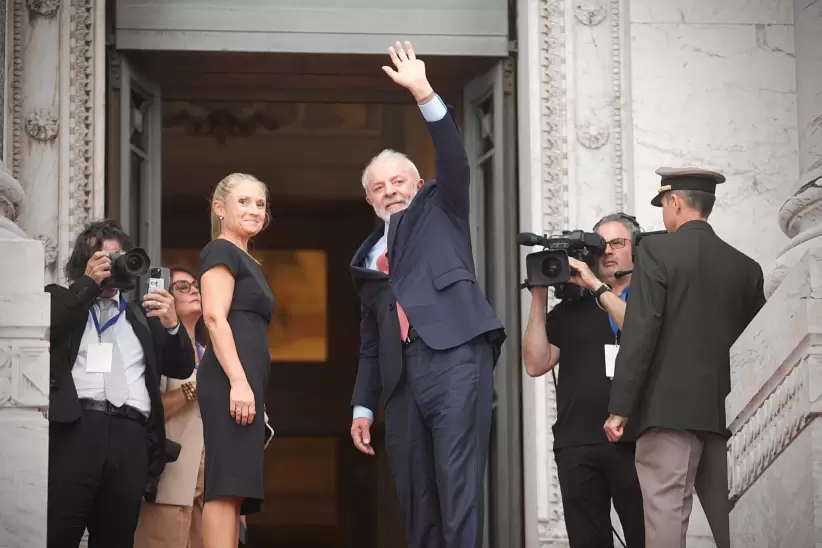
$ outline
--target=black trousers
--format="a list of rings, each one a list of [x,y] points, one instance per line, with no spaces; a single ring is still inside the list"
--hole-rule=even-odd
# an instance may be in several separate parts
[[[147,435],[145,427],[134,420],[87,409],[75,423],[50,422],[49,435],[48,513],[48,548],[77,548],[86,528],[89,532],[89,548],[131,548],[147,479],[148,467]]]
[[[409,548],[471,548],[481,546],[483,529],[482,489],[490,437],[493,388],[493,350],[483,336],[458,347],[445,351],[432,350],[420,338],[404,348],[404,373],[396,389],[386,403],[386,449],[393,474],[404,519],[406,539]]]
[[[628,443],[607,443],[569,447],[554,450],[570,548],[614,548],[614,540],[610,519],[611,500],[620,519],[625,536],[624,540],[628,548],[644,548],[644,521],[642,495],[634,463],[635,445]]]

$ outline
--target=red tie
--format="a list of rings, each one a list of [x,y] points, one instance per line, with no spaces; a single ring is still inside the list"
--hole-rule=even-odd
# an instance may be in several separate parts
[[[406,315],[399,302],[397,300],[396,304],[401,333],[401,340],[404,341],[407,339],[409,328],[409,322]],[[379,271],[387,275],[389,270],[387,255],[387,248],[377,259],[376,264]]]

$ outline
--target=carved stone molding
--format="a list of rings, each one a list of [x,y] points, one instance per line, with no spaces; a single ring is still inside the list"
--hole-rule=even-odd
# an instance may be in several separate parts
[[[0,407],[38,407],[48,405],[49,383],[49,364],[48,341],[21,340],[17,341],[8,339],[0,341]]]
[[[729,475],[729,495],[732,500],[736,500],[747,490],[786,447],[794,440],[805,425],[809,415],[809,399],[807,393],[808,376],[811,366],[809,362],[815,358],[809,356],[792,369],[782,380],[764,402],[731,438],[728,443],[729,451],[728,469]],[[818,363],[813,365],[819,367]]]
[[[25,195],[22,187],[16,179],[11,176],[4,164],[0,160],[0,217],[4,217],[12,222],[16,222],[20,217],[24,207],[25,199]]]
[[[37,109],[31,113],[26,121],[25,126],[26,133],[32,138],[38,141],[45,142],[49,142],[56,138],[59,130],[59,121],[56,115],[51,110],[45,109]]]
[[[611,143],[613,148],[614,158],[613,172],[614,184],[615,207],[617,211],[625,211],[626,199],[624,184],[624,163],[623,159],[624,153],[622,136],[623,132],[622,62],[622,16],[620,0],[610,0],[611,24],[611,67],[612,89],[613,96],[611,101],[612,109],[612,134]]]
[[[588,149],[594,150],[602,148],[609,140],[610,136],[610,127],[605,124],[588,122],[577,127],[576,131],[577,141],[584,147]]]
[[[578,22],[586,26],[595,26],[601,24],[605,19],[608,11],[605,5],[596,5],[592,7],[578,2],[574,7],[574,14]]]
[[[39,234],[35,238],[44,243],[45,259],[45,265],[47,268],[53,266],[57,260],[58,252],[57,245],[53,238],[47,235]]]
[[[69,148],[71,152],[69,182],[70,191],[69,222],[69,241],[73,242],[92,217],[92,197],[94,186],[93,178],[94,174],[93,161],[95,153],[93,139],[94,108],[93,85],[94,78],[93,47],[95,24],[93,0],[69,0],[70,20],[69,83],[69,121],[68,132]]]
[[[23,0],[14,0],[10,5],[11,11],[11,39],[12,47],[9,80],[11,124],[11,173],[13,178],[19,180],[21,172],[23,129],[23,91],[22,87],[23,69],[23,51],[25,6]]]
[[[822,246],[822,178],[802,185],[781,207],[779,213],[779,224],[783,232],[791,239],[780,251],[774,268],[766,280],[765,293],[768,298],[776,291],[795,263],[805,250],[817,245]]]
[[[60,0],[26,0],[27,7],[32,17],[38,16],[50,18],[55,16],[59,9],[60,5]]]
[[[541,113],[543,156],[543,200],[545,204],[544,219],[544,231],[549,234],[556,233],[564,229],[569,217],[567,168],[568,156],[565,119],[566,113],[565,4],[564,0],[541,0],[540,11],[540,33],[542,40],[542,49],[540,57],[542,78],[541,87],[542,100]]]
[[[566,229],[569,218],[568,189],[568,150],[566,120],[567,91],[565,45],[566,37],[564,0],[540,0],[539,30],[541,42],[540,60],[541,70],[541,111],[542,175],[543,225],[545,233],[554,234]],[[549,436],[548,446],[538,448],[538,466],[547,466],[547,485],[540,484],[538,491],[547,499],[539,502],[537,507],[544,506],[546,513],[538,512],[538,542],[541,547],[567,543],[567,537],[556,466],[551,449]],[[548,429],[556,420],[556,394],[553,384],[545,381],[545,390],[538,393],[545,403],[544,421]]]

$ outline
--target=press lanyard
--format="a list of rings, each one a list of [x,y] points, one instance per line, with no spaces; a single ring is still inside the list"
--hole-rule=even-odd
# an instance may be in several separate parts
[[[116,323],[126,308],[126,302],[121,293],[119,300],[119,310],[117,314],[111,318],[101,327],[99,321],[96,310],[93,305],[90,309],[90,312],[93,322],[98,334],[98,339],[102,340],[102,333],[108,328]]]
[[[618,336],[619,328],[611,316],[609,315],[608,317],[610,325],[616,339]],[[623,289],[619,296],[624,301],[626,301],[629,288],[629,286]]]
[[[199,362],[202,360],[203,356],[203,347],[197,342],[195,342],[195,349],[197,353],[198,357],[198,362],[194,365],[196,370],[199,366]]]

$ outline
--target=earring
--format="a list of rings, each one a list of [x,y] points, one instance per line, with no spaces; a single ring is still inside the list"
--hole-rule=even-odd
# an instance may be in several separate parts
[[[221,215],[219,218],[222,222],[223,218]]]

